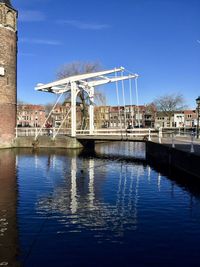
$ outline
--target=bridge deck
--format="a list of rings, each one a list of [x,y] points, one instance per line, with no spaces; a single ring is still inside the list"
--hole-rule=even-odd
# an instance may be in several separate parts
[[[100,141],[128,141],[143,142],[147,141],[147,137],[143,135],[141,136],[123,135],[78,135],[75,137],[79,140],[83,140]]]

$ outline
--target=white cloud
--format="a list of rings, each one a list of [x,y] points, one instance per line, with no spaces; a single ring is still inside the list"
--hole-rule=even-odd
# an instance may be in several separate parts
[[[71,26],[75,27],[79,29],[88,30],[100,30],[105,29],[110,27],[110,26],[106,24],[102,24],[88,23],[83,22],[76,20],[59,20],[58,23],[61,24],[67,24]]]
[[[40,11],[26,10],[22,10],[20,11],[19,12],[19,21],[24,22],[35,22],[44,21],[46,19],[45,15],[41,12]]]
[[[34,39],[29,38],[31,39],[27,38],[22,38],[18,40],[20,41],[18,42],[23,43],[38,44],[43,45],[61,45],[62,43],[56,40],[39,39],[35,39],[33,38]]]

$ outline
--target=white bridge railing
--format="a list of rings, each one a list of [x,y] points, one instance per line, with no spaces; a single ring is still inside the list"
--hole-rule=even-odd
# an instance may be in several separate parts
[[[92,134],[92,135],[97,136],[131,136],[144,137],[146,136],[150,141],[151,137],[159,136],[158,135],[158,130],[154,129],[140,128],[128,129],[124,129],[106,128],[104,129],[95,129]],[[77,130],[76,133],[78,136],[83,135],[91,135],[89,130]]]
[[[141,137],[145,137],[149,139],[147,140],[151,140],[152,137],[158,137],[158,130],[154,129],[139,128],[129,129],[114,129],[107,128],[103,129],[95,129],[92,134],[91,134],[89,130],[76,130],[76,135],[79,136],[86,136],[90,135],[97,136],[124,136]],[[46,136],[50,136],[54,139],[56,135],[60,136],[65,135],[71,135],[71,129],[69,128],[60,128],[58,133],[58,128],[47,128],[39,129],[41,128],[23,127],[17,127],[16,130],[16,138],[19,137],[27,137]]]

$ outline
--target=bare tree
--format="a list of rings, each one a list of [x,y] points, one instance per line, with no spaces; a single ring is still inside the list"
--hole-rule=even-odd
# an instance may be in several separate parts
[[[101,70],[101,65],[97,62],[86,62],[76,61],[64,65],[59,69],[57,73],[57,77],[58,79],[67,78],[67,77],[76,75],[80,74],[96,72]],[[88,117],[88,105],[92,103],[90,103],[90,99],[89,97],[84,90],[81,90],[78,95],[77,98],[77,102],[79,102],[81,109],[81,129],[86,129],[87,125]],[[105,104],[106,100],[105,101],[105,96],[99,91],[95,90],[94,101],[95,103],[100,104]],[[69,98],[69,95],[66,95],[66,98]]]
[[[71,76],[77,75],[79,74],[90,73],[98,71],[102,68],[101,67],[100,63],[96,62],[89,62],[73,61],[75,62],[68,63],[61,66],[57,73],[57,77],[60,79],[65,78]]]
[[[46,103],[45,106],[45,113],[47,118],[50,113],[50,111],[51,113],[54,105],[55,104],[50,103]],[[51,121],[51,118],[50,119]]]
[[[156,98],[153,102],[153,103],[158,111],[162,112],[164,116],[168,117],[170,122],[171,122],[171,119],[175,111],[179,111],[184,110],[187,106],[185,105],[185,101],[182,95],[180,94],[167,94]]]

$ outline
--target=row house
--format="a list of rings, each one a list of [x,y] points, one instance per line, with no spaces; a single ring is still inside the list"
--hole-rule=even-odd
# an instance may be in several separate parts
[[[161,128],[159,127],[168,128],[174,127],[174,118],[172,113],[171,117],[167,116],[166,115],[164,112],[158,112],[156,113],[155,122],[155,128]]]
[[[65,104],[60,104],[56,105],[56,106],[51,113],[51,114],[48,121],[52,126],[52,127],[59,128],[57,127],[66,128],[71,128],[71,104],[68,102],[63,103]],[[83,115],[82,113],[83,108],[81,104],[79,102],[76,109],[77,129],[81,129],[82,127],[82,119]],[[89,119],[87,115],[85,119],[86,121],[85,123],[86,127],[87,127],[89,123]],[[86,114],[88,114],[88,108],[86,111]]]
[[[166,116],[166,114],[162,112],[157,112],[155,119],[155,128],[163,127],[166,128],[175,127],[180,128],[184,127],[187,128],[191,128],[196,126],[197,122],[197,115],[196,110],[185,110],[181,111],[176,111],[172,113],[170,117],[168,116]]]
[[[185,110],[184,113],[184,126],[187,127],[195,127],[197,124],[197,114],[196,110]]]
[[[20,104],[17,107],[17,126],[20,127],[41,127],[45,124],[49,126],[57,128],[61,126],[64,128],[69,128],[71,127],[71,123],[70,104],[68,103],[63,104],[65,105],[57,104],[52,111],[53,106],[49,105],[45,106],[40,105]],[[80,104],[77,108],[77,124],[80,129],[81,119],[81,107]],[[49,119],[46,121],[47,117]]]
[[[100,128],[108,128],[110,124],[110,106],[95,106],[94,109],[94,122],[95,128],[99,129]]]
[[[180,128],[185,126],[185,118],[184,111],[178,111],[180,112],[175,112],[173,117],[173,121],[174,127],[178,127]]]
[[[125,105],[127,106],[103,106],[95,107],[95,127],[98,128],[124,128],[145,127],[154,127],[155,115],[155,109],[153,109],[153,111],[149,109],[148,110],[146,106]]]
[[[17,126],[20,127],[41,127],[44,123],[46,118],[45,113],[45,107],[41,105],[20,104],[19,104],[17,107]]]
[[[70,105],[68,104],[64,105],[58,104],[51,112],[51,114],[49,118],[48,123],[53,127],[57,127],[55,128],[62,126],[64,128],[69,128],[71,124],[71,122],[70,113],[69,115]],[[69,116],[67,116],[68,114]]]
[[[188,128],[197,126],[197,115],[196,110],[188,110],[173,112],[170,117],[162,112],[156,112],[154,105],[143,106],[145,105],[135,106],[128,105],[126,106],[94,106],[94,122],[95,128],[132,128],[144,127],[149,128],[158,128],[162,127],[166,128],[177,127],[179,128],[184,127]],[[52,112],[52,107],[47,107],[40,105],[26,105],[20,104],[17,108],[17,127],[42,127],[51,110],[51,113],[46,124],[47,124],[53,127],[71,128],[71,122],[70,103],[66,102],[63,104],[57,104]],[[89,113],[88,106],[85,110],[80,102],[77,106],[77,129],[87,129],[89,126]],[[46,108],[46,114],[44,113]]]

